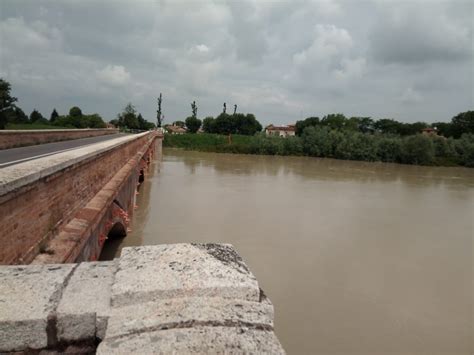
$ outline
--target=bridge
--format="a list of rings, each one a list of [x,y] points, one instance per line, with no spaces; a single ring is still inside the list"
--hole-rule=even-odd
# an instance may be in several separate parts
[[[114,135],[101,138],[101,142],[85,141],[88,144],[66,148],[55,146],[52,152],[44,151],[43,145],[1,151],[0,158],[7,152],[15,152],[13,161],[3,157],[0,179],[0,264],[59,263],[67,263],[97,260],[107,239],[125,235],[134,209],[137,186],[145,178],[149,164],[155,155],[160,155],[162,135],[156,131],[130,135],[117,135],[116,131],[102,130]],[[34,148],[41,153],[35,156],[23,157],[25,150]],[[70,138],[61,136],[65,133],[56,132],[53,138],[49,137],[43,138],[55,141]],[[0,142],[7,142],[8,132],[0,134]],[[78,145],[77,140],[53,144]],[[96,136],[96,131],[92,135],[89,130],[83,130],[87,137]]]
[[[0,151],[0,244],[0,291],[0,352],[15,354],[50,353],[78,354],[157,353],[199,354],[206,353],[261,353],[284,354],[284,350],[274,332],[274,307],[261,289],[255,277],[233,247],[227,244],[177,244],[124,248],[120,256],[111,261],[97,261],[107,239],[125,236],[133,213],[138,185],[146,178],[151,160],[161,156],[162,136],[157,130],[128,136],[107,131],[107,137],[84,132],[89,137],[67,142],[57,138],[69,132],[50,133],[42,139],[56,143]],[[33,133],[34,141],[42,133]]]

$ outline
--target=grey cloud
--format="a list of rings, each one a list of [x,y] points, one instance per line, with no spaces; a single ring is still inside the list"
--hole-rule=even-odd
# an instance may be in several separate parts
[[[413,1],[411,7],[372,0],[368,1],[308,0],[274,2],[252,1],[123,1],[117,2],[81,1],[50,1],[2,0],[0,4],[0,74],[12,83],[14,94],[20,98],[19,105],[29,112],[35,107],[48,116],[54,106],[63,113],[76,104],[86,112],[98,112],[108,119],[113,118],[131,100],[148,120],[154,120],[156,96],[163,92],[165,120],[182,119],[190,114],[189,102],[196,100],[199,106],[199,116],[217,115],[224,101],[238,104],[243,112],[253,112],[262,123],[288,123],[306,115],[323,115],[333,111],[379,117],[391,117],[412,121],[422,119],[433,121],[447,119],[472,106],[472,47],[465,42],[472,39],[472,24],[465,11],[473,6],[465,2],[462,6],[443,1],[427,8],[424,1]]]
[[[423,7],[416,3],[402,3],[398,3],[382,6],[378,11],[377,22],[371,31],[370,37],[371,53],[377,61],[388,63],[421,64],[434,61],[458,61],[472,58],[472,21],[467,21],[448,12],[445,3],[441,2],[431,3]]]

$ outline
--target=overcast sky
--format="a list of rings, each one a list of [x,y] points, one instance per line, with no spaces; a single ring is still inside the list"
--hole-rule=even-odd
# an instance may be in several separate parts
[[[64,115],[75,104],[86,113],[99,113],[107,120],[114,118],[128,102],[132,102],[147,120],[156,120],[156,97],[162,92],[165,123],[191,115],[190,103],[196,99],[199,118],[221,112],[223,101],[230,107],[237,103],[239,112],[253,112],[262,123],[291,123],[303,117],[339,112],[349,116],[370,116],[374,118],[394,118],[407,122],[448,120],[456,114],[473,108],[473,33],[474,1],[380,1],[239,1],[44,1],[0,0],[0,75],[11,83],[19,105],[29,114],[34,107],[48,117],[55,106]]]

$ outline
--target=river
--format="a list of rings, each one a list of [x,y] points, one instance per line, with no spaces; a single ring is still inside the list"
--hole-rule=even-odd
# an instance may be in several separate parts
[[[473,301],[474,169],[429,167],[297,157],[248,156],[193,152],[165,148],[162,161],[152,165],[152,174],[142,186],[137,200],[138,208],[132,221],[132,231],[119,247],[134,245],[186,242],[220,242],[233,244],[245,260],[274,304],[276,333],[289,354],[450,354],[471,354],[473,334]]]

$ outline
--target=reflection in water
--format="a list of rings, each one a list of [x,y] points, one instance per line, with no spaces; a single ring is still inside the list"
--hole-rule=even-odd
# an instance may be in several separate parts
[[[275,305],[276,311],[276,332],[289,354],[470,354],[472,336],[473,224],[474,169],[424,167],[293,157],[248,156],[190,152],[166,149],[160,172],[147,179],[138,198],[139,207],[132,221],[133,232],[124,240],[124,245],[188,242],[224,242],[234,244],[246,261]]]

